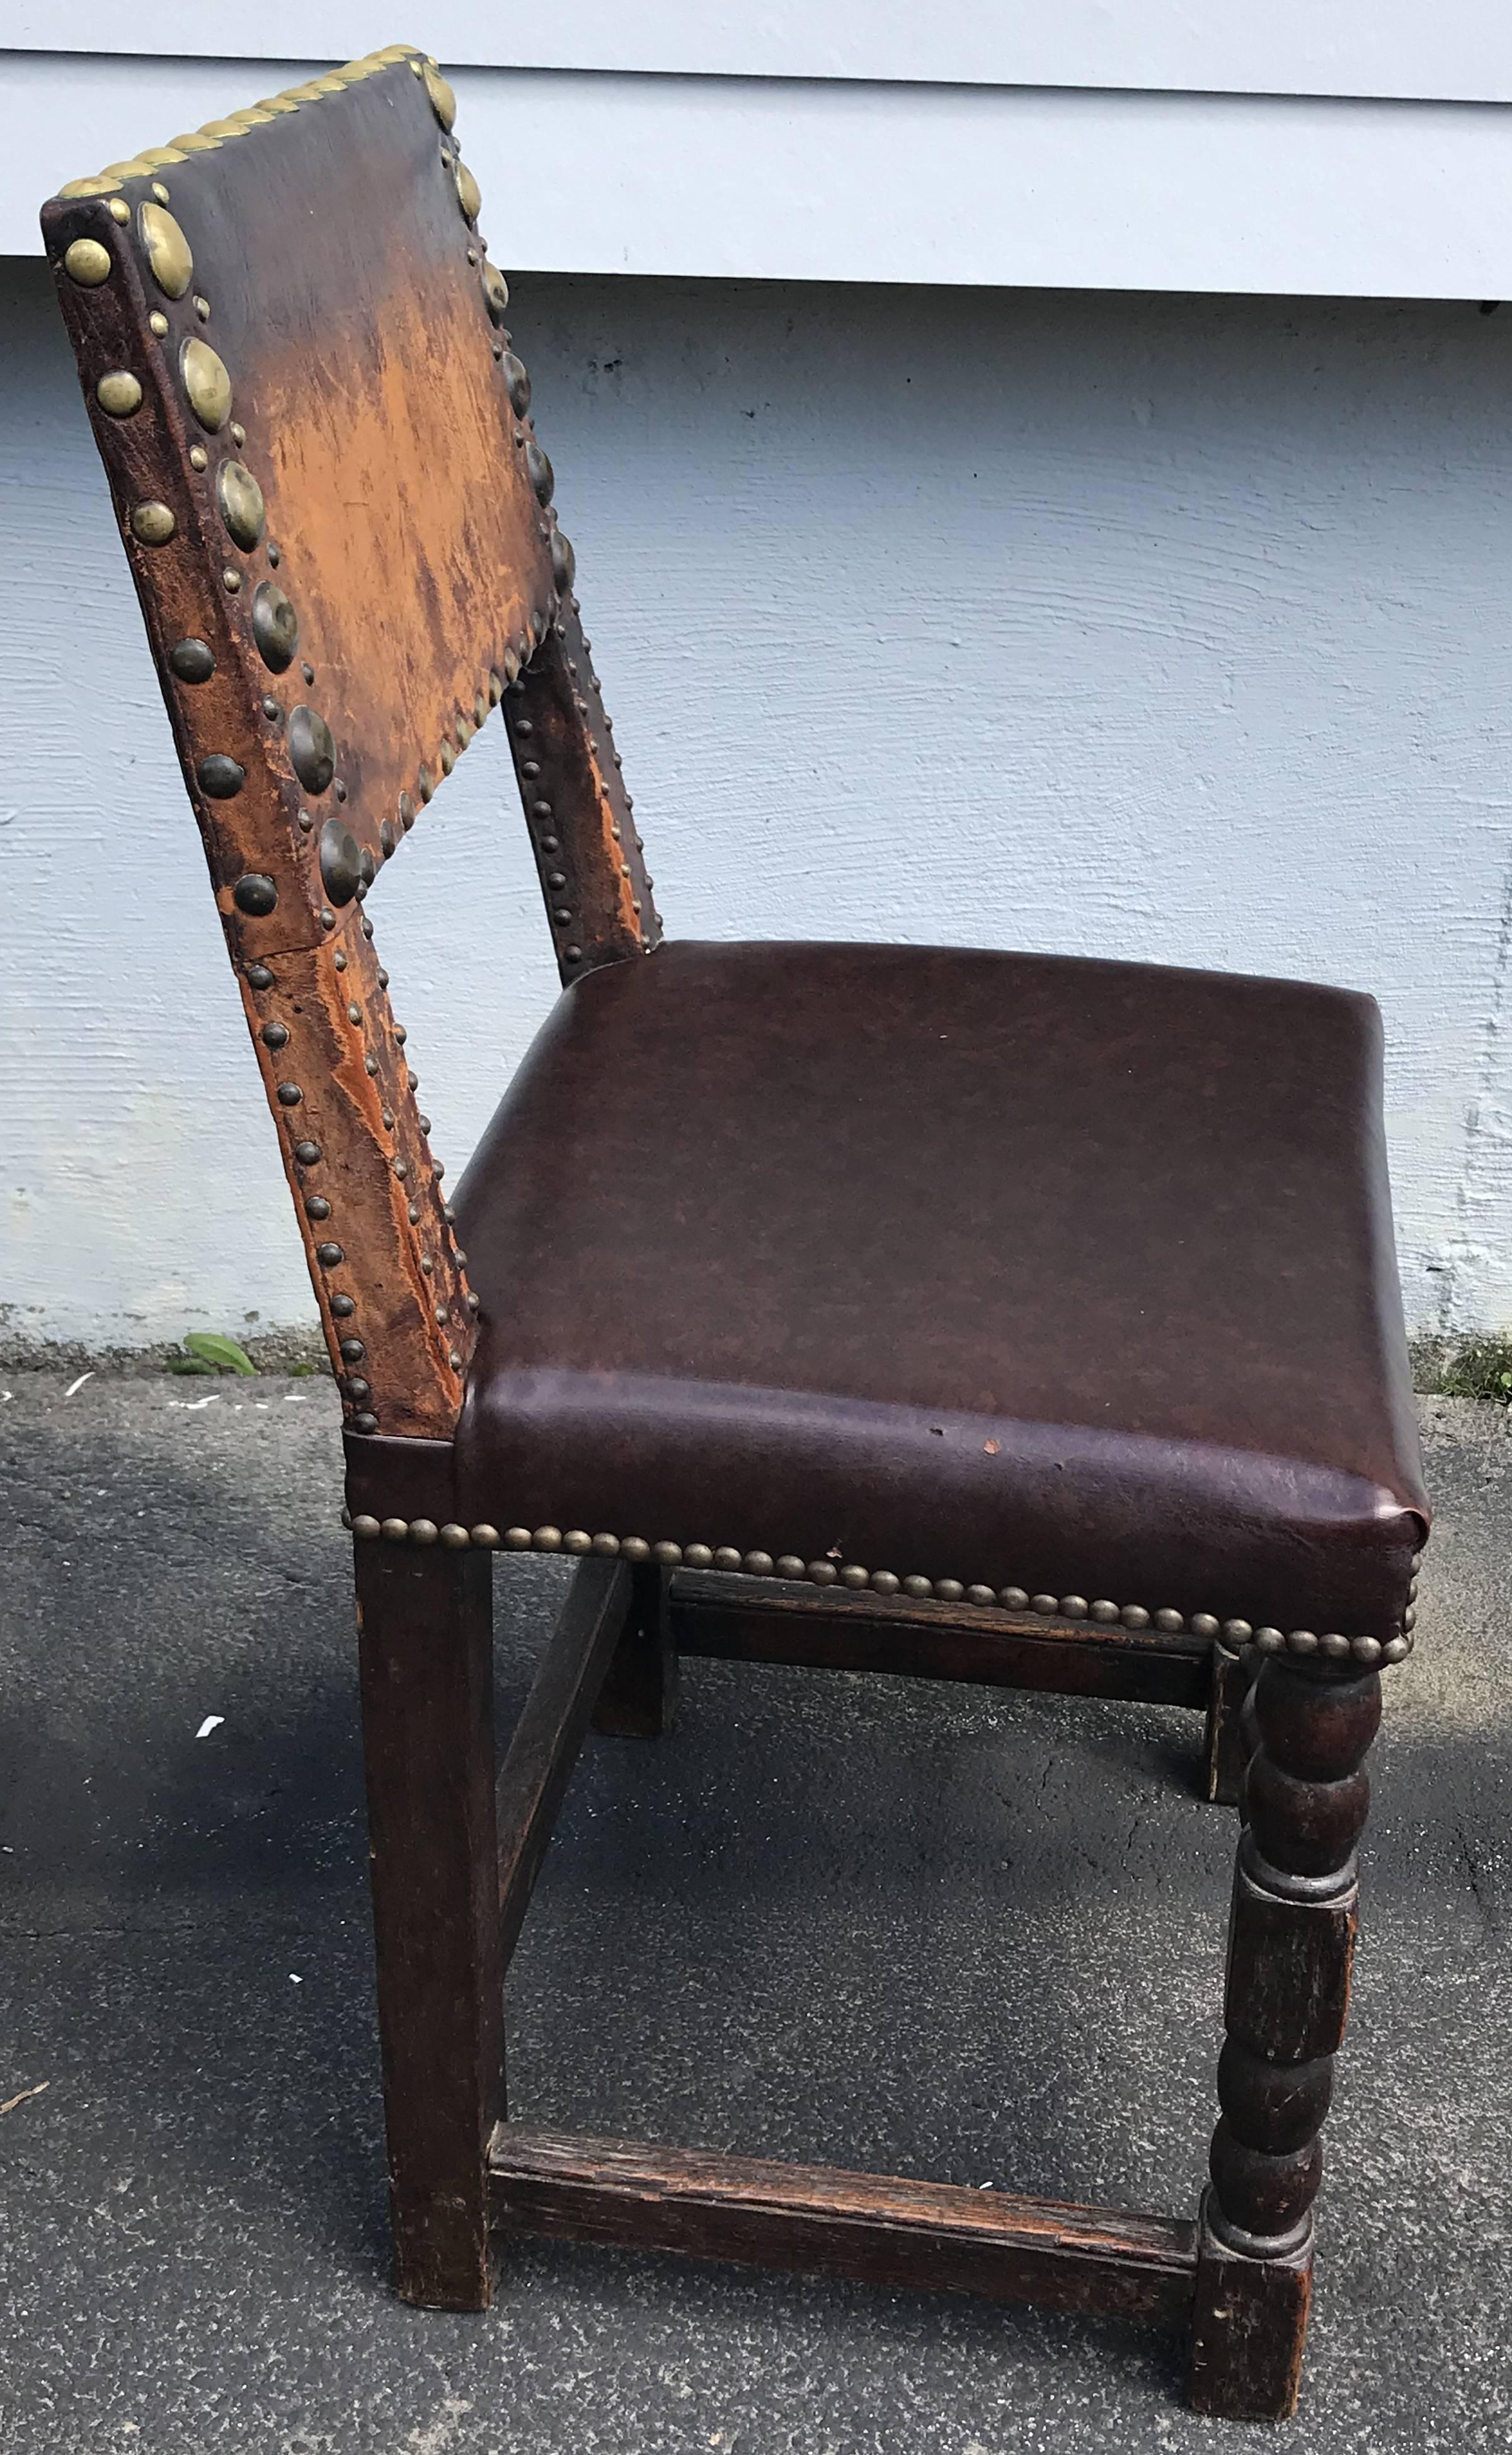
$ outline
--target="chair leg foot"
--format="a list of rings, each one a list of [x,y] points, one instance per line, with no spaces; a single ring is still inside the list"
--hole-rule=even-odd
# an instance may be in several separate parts
[[[1199,2263],[1187,2381],[1188,2403],[1203,2415],[1238,2420],[1280,2420],[1296,2411],[1307,2327],[1313,2266],[1313,2235],[1309,2221],[1302,2242],[1285,2256],[1258,2259],[1235,2248],[1214,2230],[1211,2196],[1204,2201],[1200,2231]]]
[[[453,2201],[436,2194],[425,2199],[391,2191],[390,2205],[394,2249],[394,2282],[399,2298],[413,2306],[460,2312],[487,2310],[493,2301],[493,2276],[486,2209],[472,2193],[458,2194]]]
[[[592,1727],[598,1735],[653,1737],[665,1735],[675,1722],[680,1663],[673,1644],[670,1611],[670,1572],[647,1564],[635,1567],[633,1597],[629,1617],[603,1681],[592,1719]]]

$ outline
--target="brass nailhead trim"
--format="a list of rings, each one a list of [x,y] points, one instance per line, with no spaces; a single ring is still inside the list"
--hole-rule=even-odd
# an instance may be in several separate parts
[[[802,1560],[798,1555],[659,1541],[544,1526],[535,1529],[447,1523],[438,1529],[429,1520],[378,1519],[342,1510],[342,1523],[358,1538],[441,1544],[452,1549],[474,1547],[578,1556],[618,1557],[672,1570],[680,1567],[797,1581],[956,1603],[1058,1618],[1220,1639],[1233,1651],[1251,1645],[1260,1654],[1291,1653],[1356,1662],[1367,1668],[1401,1662],[1413,1651],[1410,1608],[1401,1632],[1387,1639],[1275,1629],[1205,1613],[1185,1616],[1168,1608],[1156,1611],[1074,1595],[1029,1594],[1025,1590],[866,1570],[856,1564]]]

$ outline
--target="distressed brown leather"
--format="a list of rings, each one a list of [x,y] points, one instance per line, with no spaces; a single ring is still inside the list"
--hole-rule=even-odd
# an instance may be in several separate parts
[[[1295,1628],[1382,1634],[1400,1624],[1427,1520],[1395,1267],[1381,1109],[1381,1025],[1368,997],[1292,983],[1054,957],[879,946],[670,944],[652,960],[595,971],[562,996],[500,1106],[455,1196],[484,1319],[456,1442],[463,1517],[751,1550]]]
[[[116,194],[52,201],[42,226],[232,948],[253,958],[321,940],[318,825],[338,815],[377,866],[403,837],[402,792],[415,810],[471,737],[496,672],[546,637],[555,601],[547,516],[526,471],[535,445],[514,408],[486,285],[490,270],[458,192],[458,148],[407,59],[362,63],[269,106],[191,156],[118,181]],[[141,217],[157,212],[156,186],[192,252],[192,282],[181,297],[167,296],[152,274]],[[193,415],[182,371],[184,344],[208,344],[224,363],[232,390],[228,422],[210,433]],[[335,781],[316,796],[294,775],[289,732],[295,706],[308,703],[335,737]],[[295,660],[271,673],[253,639],[256,592],[265,581],[285,591],[299,619]],[[266,500],[266,537],[246,551],[229,535],[216,490],[229,460],[249,470]],[[111,417],[95,396],[99,375],[116,367],[137,375],[145,396],[132,416]],[[206,800],[195,772],[206,754],[234,757],[248,780],[232,801]],[[68,247],[79,236],[103,244],[113,265],[104,283],[82,287],[66,273]],[[205,639],[216,656],[213,677],[186,688],[168,660],[184,636]],[[246,869],[274,876],[280,901],[266,917],[238,911],[230,891]],[[131,507],[146,497],[164,501],[177,524],[167,543],[143,545],[131,531]],[[317,815],[313,833],[297,828],[301,806]]]

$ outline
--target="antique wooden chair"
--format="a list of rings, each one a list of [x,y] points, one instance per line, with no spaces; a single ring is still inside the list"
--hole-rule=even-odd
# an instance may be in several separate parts
[[[1408,1654],[1424,1506],[1392,1248],[1374,1004],[1320,986],[1085,960],[862,944],[663,944],[534,431],[448,87],[431,59],[399,46],[65,187],[42,223],[274,1121],[343,1405],[356,1576],[392,2196],[400,2291],[427,2305],[486,2306],[492,2225],[1119,2312],[1189,2328],[1191,2399],[1208,2413],[1279,2416],[1294,2404],[1310,2287],[1320,2130],[1344,2022],[1380,1666]],[[953,2187],[529,2131],[504,2118],[502,1977],[583,1732],[663,1730],[681,1653],[843,1667],[1206,1707],[1210,1795],[1243,1798],[1210,2184],[1196,2222],[1081,2209]],[[449,1205],[364,902],[494,704],[501,704],[565,986]],[[496,1548],[582,1558],[494,1787],[490,1575]]]

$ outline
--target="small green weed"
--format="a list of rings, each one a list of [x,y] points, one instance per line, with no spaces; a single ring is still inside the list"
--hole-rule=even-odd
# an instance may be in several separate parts
[[[1512,1341],[1503,1335],[1466,1339],[1441,1367],[1438,1384],[1441,1394],[1492,1401],[1512,1407]]]
[[[215,1333],[192,1332],[184,1336],[183,1345],[187,1351],[183,1356],[169,1358],[166,1370],[175,1374],[203,1376],[225,1372],[244,1377],[256,1377],[257,1368],[242,1347],[230,1337]]]

